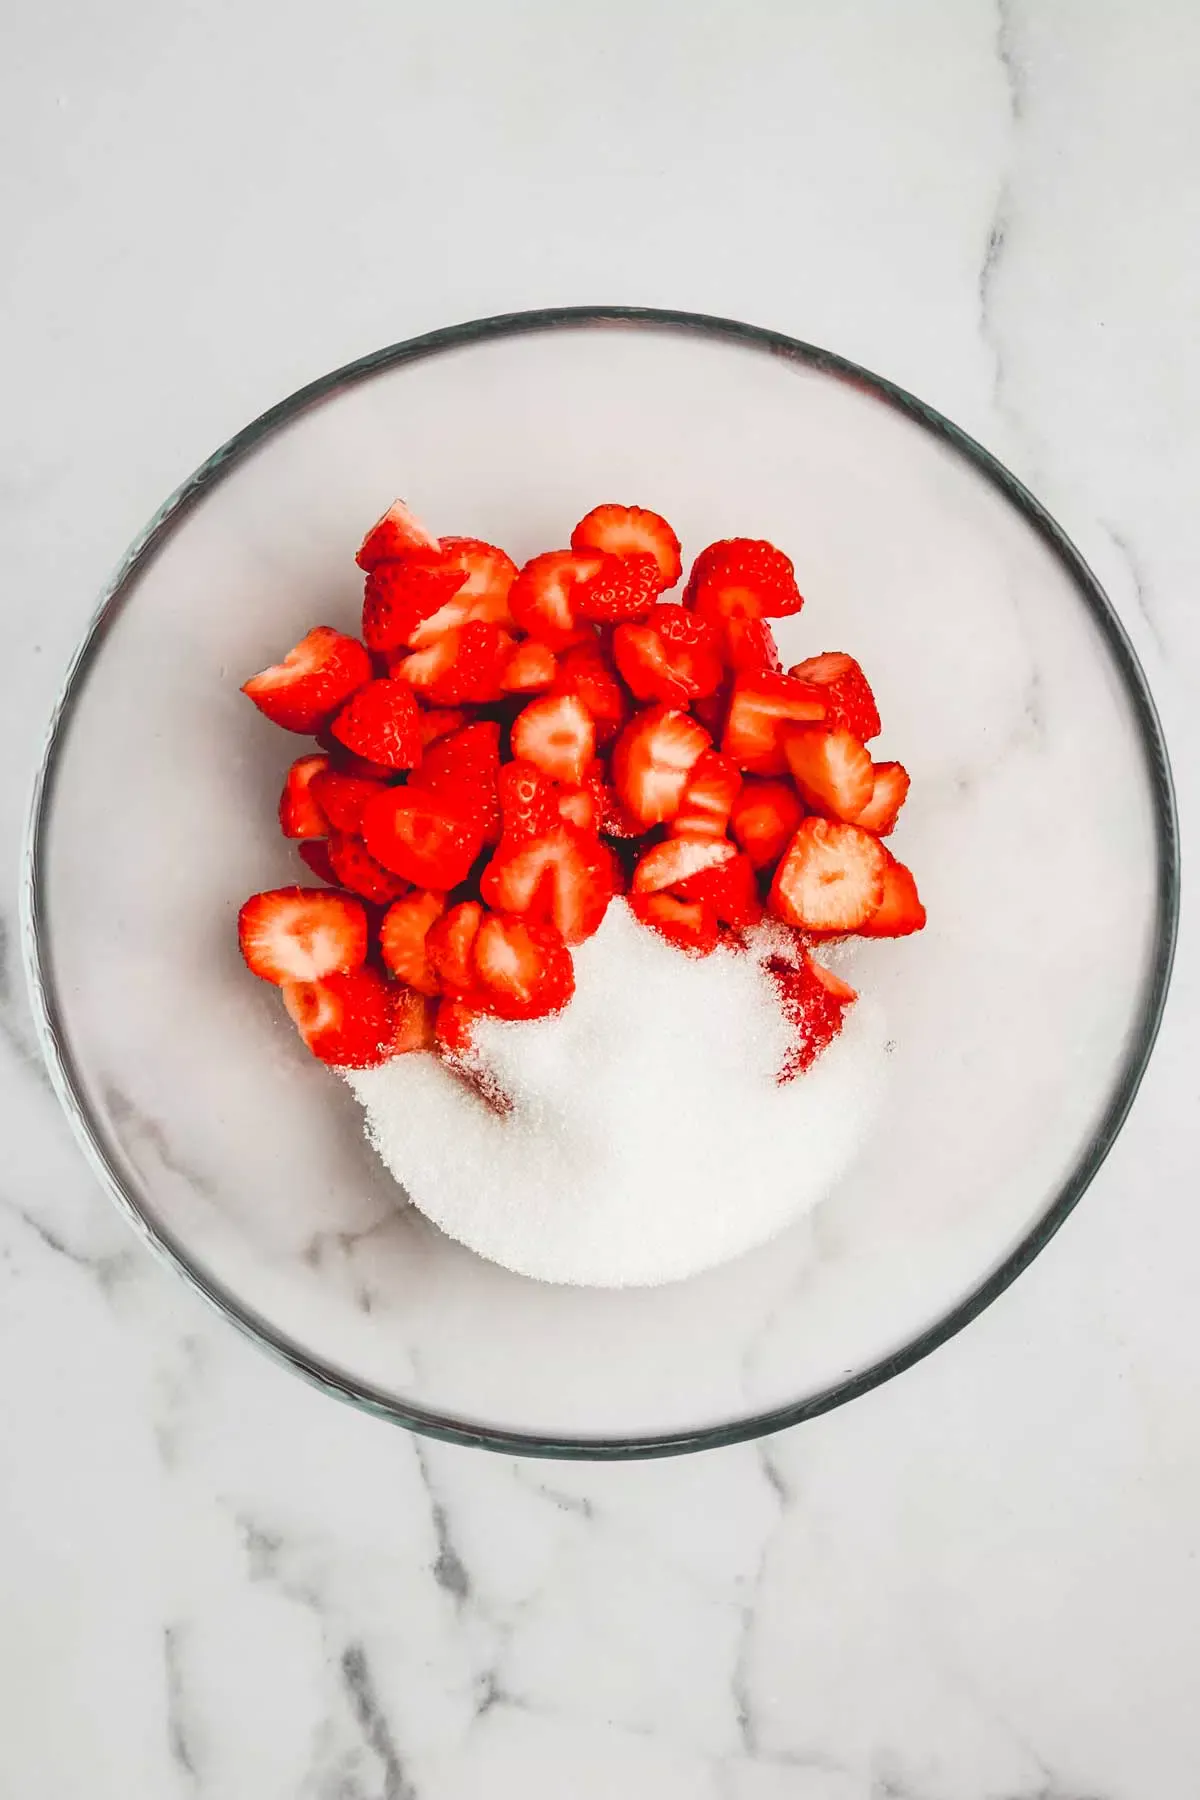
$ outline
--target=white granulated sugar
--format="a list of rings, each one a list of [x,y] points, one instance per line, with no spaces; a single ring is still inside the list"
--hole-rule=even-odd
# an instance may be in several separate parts
[[[721,949],[706,959],[691,959],[645,928],[618,901],[595,936],[575,951],[577,994],[561,1015],[529,1023],[480,1022],[476,1040],[483,1060],[514,1100],[512,1113],[500,1117],[431,1055],[406,1055],[381,1068],[345,1076],[365,1109],[368,1138],[415,1204],[447,1234],[508,1269],[542,1280],[596,1286],[649,1285],[684,1277],[730,1259],[766,1241],[825,1195],[853,1158],[872,1113],[885,1056],[883,1016],[877,1004],[863,997],[849,1010],[844,1031],[807,1074],[781,1087],[775,1081],[789,1038],[771,983],[754,955]]]

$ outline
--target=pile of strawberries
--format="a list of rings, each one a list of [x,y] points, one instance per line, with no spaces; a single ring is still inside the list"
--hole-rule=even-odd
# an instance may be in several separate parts
[[[792,930],[766,961],[795,1034],[783,1080],[807,1067],[837,1032],[854,991],[810,955],[813,942],[847,935],[898,936],[920,929],[926,918],[911,874],[885,847],[910,783],[899,762],[874,762],[865,745],[882,729],[874,698],[859,664],[843,652],[821,653],[783,673],[770,622],[803,606],[790,559],[766,541],[727,538],[700,552],[679,602],[663,599],[682,576],[679,539],[661,516],[641,508],[602,504],[577,523],[568,549],[539,554],[519,570],[503,550],[471,538],[435,539],[400,501],[369,532],[356,557],[366,576],[361,640],[322,625],[242,689],[271,721],[319,742],[289,768],[279,808],[281,826],[324,887],[291,887],[253,896],[238,916],[241,951],[252,972],[276,985],[309,1050],[334,1066],[367,1067],[409,1050],[434,1049],[461,1068],[468,1061],[474,1018],[532,1019],[562,1009],[574,991],[573,948],[594,933],[618,893],[645,925],[695,956],[736,943],[767,914]]]

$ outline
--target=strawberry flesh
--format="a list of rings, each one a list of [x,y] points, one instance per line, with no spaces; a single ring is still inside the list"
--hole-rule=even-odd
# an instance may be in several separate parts
[[[328,829],[329,820],[312,785],[330,766],[326,755],[318,754],[298,758],[289,768],[280,798],[278,811],[281,829],[284,836],[291,839],[314,839],[324,837]]]
[[[402,500],[397,500],[366,534],[355,559],[361,569],[369,571],[381,562],[400,558],[414,550],[423,549],[439,550],[439,542]]]
[[[368,944],[367,917],[360,899],[330,890],[294,886],[255,894],[240,909],[238,923],[239,947],[249,970],[262,979],[275,984],[318,980],[330,974],[351,972],[365,962]]]
[[[720,934],[717,920],[711,909],[700,901],[687,902],[664,891],[647,894],[631,894],[627,902],[638,920],[657,932],[678,948],[697,956],[709,955],[717,946]]]
[[[385,906],[398,899],[407,891],[410,884],[384,867],[370,854],[360,837],[347,833],[332,831],[327,842],[328,858],[340,885],[374,904]]]
[[[655,606],[642,622],[618,625],[613,637],[613,652],[620,674],[636,697],[644,701],[657,700],[684,706],[717,690],[724,676],[717,632],[709,623],[681,605],[667,604]]]
[[[493,909],[554,923],[569,946],[582,942],[598,929],[615,891],[614,872],[610,854],[593,835],[563,822],[544,835],[513,845],[503,843],[480,877],[482,899]]]
[[[788,676],[765,672],[755,674],[743,672],[735,677],[721,746],[723,752],[744,772],[767,775],[784,774],[789,770],[783,740],[788,725],[823,722],[825,714],[824,700],[819,689]]]
[[[612,770],[614,785],[629,813],[645,827],[671,820],[680,810],[694,765],[711,745],[707,732],[684,710],[657,705],[635,716],[620,737],[613,751]]]
[[[826,722],[829,727],[848,730],[863,743],[878,735],[882,728],[876,701],[865,674],[856,660],[843,652],[826,652],[794,666],[788,671],[792,676],[804,680],[821,689],[826,701]]]
[[[773,868],[790,843],[806,811],[791,783],[750,777],[746,779],[733,805],[730,817],[730,831],[756,870]]]
[[[481,923],[472,948],[476,990],[489,1011],[506,1019],[531,1019],[557,1012],[567,1004],[574,993],[574,969],[570,951],[555,925],[492,913]]]
[[[268,719],[285,729],[311,736],[357,691],[371,680],[373,672],[369,654],[359,641],[326,626],[318,626],[288,652],[282,662],[263,670],[243,683],[242,690]]]
[[[380,926],[380,949],[385,966],[402,982],[424,995],[433,996],[439,992],[439,984],[430,962],[427,943],[429,930],[445,911],[445,895],[429,890],[419,890],[410,893],[390,906]]]
[[[376,1066],[394,1054],[396,1029],[396,990],[376,969],[365,967],[346,973],[334,973],[318,979],[289,983],[283,987],[284,1003],[305,1044],[314,1056],[334,1067],[361,1068]]]
[[[845,730],[828,730],[823,727],[801,727],[785,732],[784,748],[794,781],[807,808],[828,817],[854,822],[873,796],[874,771],[869,752],[853,734]]]
[[[858,928],[861,935],[876,937],[895,937],[908,935],[923,928],[926,922],[926,913],[910,870],[885,851],[887,861],[883,878],[883,890],[880,904],[867,921]]]
[[[887,854],[876,838],[855,825],[810,816],[802,821],[776,870],[769,901],[771,911],[786,923],[806,929],[832,933],[855,932],[863,929],[883,900]]]
[[[602,569],[605,559],[600,553],[567,551],[550,551],[534,558],[520,570],[509,596],[510,611],[518,626],[531,636],[539,638],[557,652],[591,635],[577,615],[576,606],[579,589]]]
[[[894,828],[901,808],[909,790],[910,778],[902,764],[893,761],[874,765],[872,793],[869,800],[855,821],[880,837],[889,835]]]
[[[682,566],[679,540],[669,523],[658,514],[643,508],[608,503],[593,508],[575,527],[571,536],[572,549],[578,551],[592,550],[623,557],[641,553],[652,555],[658,566],[659,590],[671,589],[679,581]]]
[[[595,752],[595,726],[590,714],[577,695],[548,695],[530,703],[518,715],[512,726],[511,743],[514,757],[533,764],[553,779],[575,786],[581,785]]]
[[[466,879],[484,844],[479,830],[457,814],[443,809],[435,799],[418,793],[411,796],[404,786],[385,790],[363,807],[362,834],[369,852],[388,869],[421,888],[448,891]]]

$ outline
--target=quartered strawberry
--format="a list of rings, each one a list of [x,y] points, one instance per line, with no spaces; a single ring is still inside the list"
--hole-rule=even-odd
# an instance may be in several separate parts
[[[730,814],[730,831],[756,870],[772,868],[789,845],[806,811],[791,782],[748,778],[744,782]]]
[[[504,669],[502,683],[506,692],[516,693],[545,691],[554,685],[558,671],[557,659],[548,645],[529,637],[519,644],[511,653]]]
[[[846,729],[865,742],[878,735],[882,728],[875,698],[865,675],[856,660],[843,652],[826,652],[793,666],[788,673],[821,689],[826,703],[826,722],[830,728]]]
[[[571,536],[572,549],[576,551],[594,550],[621,557],[644,553],[654,556],[658,565],[660,592],[672,588],[679,579],[682,567],[679,540],[669,523],[658,514],[643,508],[604,503],[592,509],[575,527]]]
[[[605,746],[615,738],[628,719],[631,709],[629,697],[607,660],[597,639],[589,634],[588,639],[567,650],[561,658],[552,691],[557,694],[568,693],[577,695],[593,718],[598,746]]]
[[[716,865],[704,868],[675,885],[674,891],[680,899],[702,902],[715,916],[719,922],[736,932],[750,929],[762,920],[762,908],[754,869],[746,856],[738,853]]]
[[[717,629],[682,605],[657,604],[641,623],[619,624],[613,636],[613,654],[622,677],[637,698],[685,706],[692,701],[715,692],[724,677]]]
[[[342,832],[356,833],[360,830],[362,809],[366,801],[379,792],[385,781],[351,774],[328,766],[314,777],[312,787],[313,797],[330,827]]]
[[[485,915],[485,908],[477,901],[468,900],[456,904],[433,923],[428,932],[425,944],[429,966],[442,992],[460,998],[470,995],[476,982],[472,950]]]
[[[408,987],[401,987],[394,991],[395,1027],[390,1047],[392,1055],[433,1049],[435,1041],[435,1003],[431,998]]]
[[[808,810],[853,823],[873,796],[874,772],[869,752],[851,732],[844,730],[829,730],[821,726],[794,728],[785,733],[785,754],[800,795]]]
[[[479,720],[448,736],[440,739],[427,749],[421,763],[408,780],[408,795],[424,794],[465,819],[477,830],[486,845],[500,841],[501,815],[498,782],[500,771],[500,725],[492,720]]]
[[[669,828],[673,835],[724,838],[732,810],[742,785],[742,777],[734,765],[718,752],[706,750],[692,768],[680,808]]]
[[[867,921],[857,928],[861,935],[876,937],[891,937],[908,935],[923,928],[926,922],[926,911],[919,897],[915,881],[909,869],[884,850],[887,859],[883,879],[883,892],[880,904]]]
[[[419,728],[423,748],[442,737],[459,730],[468,723],[468,714],[462,709],[427,708],[422,705],[419,718]]]
[[[548,695],[530,703],[517,716],[510,731],[513,756],[532,763],[553,779],[574,786],[581,785],[595,752],[595,727],[591,716],[577,695]]]
[[[645,552],[621,557],[605,556],[598,572],[579,585],[573,596],[574,611],[578,618],[603,623],[615,623],[643,618],[654,606],[660,591],[660,570],[656,557]]]
[[[356,692],[371,680],[373,670],[368,652],[360,642],[324,625],[309,632],[279,663],[261,671],[243,684],[242,689],[264,715],[277,725],[299,733],[312,734]]]
[[[690,878],[734,860],[738,854],[734,845],[726,840],[709,837],[693,838],[669,837],[647,851],[638,863],[633,876],[632,891],[636,894],[679,888]]]
[[[355,559],[361,569],[369,571],[382,561],[398,559],[413,550],[424,549],[439,550],[439,542],[402,500],[397,500],[366,534]]]
[[[753,674],[744,672],[735,677],[721,749],[742,771],[773,776],[789,771],[783,741],[786,725],[823,722],[825,710],[821,691],[792,677],[768,672]]]
[[[735,538],[714,543],[701,552],[690,577],[685,600],[704,616],[712,619],[732,617],[772,618],[798,613],[803,605],[790,558],[766,541]]]
[[[513,621],[507,600],[517,573],[516,564],[502,549],[473,538],[449,537],[442,540],[441,555],[446,565],[459,571],[465,578],[433,613],[429,614],[411,629],[405,641],[414,650],[426,647],[447,631],[477,620],[510,627]]]
[[[782,667],[780,655],[772,629],[765,619],[730,616],[723,619],[722,648],[726,663],[732,670],[751,672],[766,671],[778,673]]]
[[[420,761],[422,752],[417,705],[410,688],[401,681],[385,678],[370,681],[355,693],[334,719],[332,729],[334,736],[351,751],[375,764],[391,769],[410,769]]]
[[[324,840],[311,839],[300,842],[297,846],[298,853],[312,874],[319,880],[331,886],[337,886],[337,878],[330,860],[327,845]]]
[[[370,854],[361,838],[347,833],[332,830],[326,843],[329,861],[341,886],[375,904],[385,906],[398,899],[407,892],[410,884],[384,867]]]
[[[388,869],[419,887],[447,891],[465,879],[483,846],[479,829],[463,818],[443,810],[435,798],[418,793],[410,795],[405,786],[386,789],[363,807],[362,834],[369,852]]]
[[[484,919],[474,940],[473,959],[477,990],[489,1011],[504,1019],[532,1019],[560,1011],[570,1000],[574,991],[574,967],[570,952],[555,925],[493,913]]]
[[[614,893],[614,872],[610,852],[592,835],[563,822],[547,833],[523,843],[503,844],[483,872],[479,886],[484,901],[495,910],[548,921],[556,925],[568,946],[580,943],[597,931]]]
[[[855,991],[829,970],[817,963],[802,951],[799,961],[794,964],[781,957],[767,958],[763,966],[774,984],[785,1016],[791,1028],[792,1040],[777,1079],[781,1085],[808,1069],[842,1030],[845,1007],[857,997]]]
[[[399,560],[380,562],[370,570],[365,584],[362,620],[364,638],[369,648],[379,654],[407,645],[424,622],[434,617],[466,583],[468,573],[439,549],[414,550]]]
[[[390,906],[380,926],[380,948],[385,965],[401,981],[424,995],[436,995],[440,987],[430,963],[426,941],[429,930],[445,911],[445,895],[423,888],[413,891]]]
[[[886,762],[874,765],[872,795],[854,822],[880,836],[890,835],[910,787],[910,777],[900,762]]]
[[[602,554],[564,550],[547,552],[534,558],[520,570],[509,596],[509,605],[513,619],[528,635],[540,639],[557,652],[590,635],[587,626],[577,617],[575,605],[579,589],[602,569],[605,560]]]
[[[310,755],[297,759],[289,768],[277,810],[283,836],[293,839],[312,839],[324,837],[328,829],[329,821],[313,791],[313,781],[328,769],[329,759],[324,755]]]
[[[553,781],[533,763],[518,759],[503,764],[499,776],[499,799],[501,811],[503,841],[507,844],[524,842],[553,830],[560,820],[558,793]]]
[[[435,707],[491,704],[504,698],[503,675],[515,641],[502,626],[489,621],[476,620],[444,632],[428,647],[391,662],[392,676],[410,686]]]
[[[396,991],[374,968],[363,967],[349,973],[334,973],[319,979],[289,983],[283,987],[284,1004],[309,1050],[320,1060],[334,1067],[363,1068],[386,1062],[393,1053],[396,1030]]]
[[[262,979],[277,984],[317,980],[327,975],[355,970],[365,961],[367,950],[367,916],[359,899],[330,890],[292,886],[253,895],[240,909],[238,921],[239,947],[249,970]]]
[[[645,894],[630,894],[628,904],[639,921],[653,929],[676,946],[696,955],[707,955],[715,949],[719,940],[718,922],[710,908],[698,901],[683,901],[664,891]]]
[[[809,816],[801,822],[775,873],[769,900],[771,912],[791,925],[817,931],[835,933],[860,931],[875,912],[883,899],[887,854],[877,839],[853,824]]]
[[[692,770],[702,754],[711,747],[709,735],[686,711],[659,705],[638,714],[623,731],[614,749],[612,763],[613,782],[628,812],[645,827],[673,819],[682,804]]]

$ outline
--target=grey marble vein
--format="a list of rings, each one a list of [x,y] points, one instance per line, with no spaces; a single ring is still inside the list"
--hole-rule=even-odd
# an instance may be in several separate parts
[[[977,283],[981,335],[991,351],[994,364],[993,393],[998,403],[1005,387],[1006,373],[1003,351],[995,321],[994,291],[1007,245],[1011,219],[1011,174],[1005,171],[998,186]],[[996,52],[1004,76],[1011,132],[1019,126],[1026,110],[1026,77],[1018,54],[1012,0],[997,0]]]
[[[96,1280],[103,1291],[109,1293],[135,1267],[138,1259],[133,1248],[102,1254],[90,1254],[73,1246],[57,1231],[24,1206],[7,1196],[0,1196],[0,1212],[9,1215],[39,1240],[44,1247]]]
[[[116,1084],[107,1084],[103,1091],[104,1103],[116,1125],[131,1132],[153,1151],[164,1170],[186,1183],[200,1195],[211,1196],[216,1192],[215,1184],[205,1175],[183,1162],[173,1150],[166,1130],[161,1122],[145,1112]]]
[[[472,1596],[470,1575],[452,1539],[446,1507],[436,1491],[431,1475],[427,1448],[420,1438],[413,1437],[414,1452],[423,1484],[429,1497],[430,1515],[435,1537],[436,1553],[431,1569],[436,1584],[451,1596],[457,1605],[462,1606]]]
[[[166,1697],[166,1727],[168,1746],[173,1763],[195,1784],[197,1769],[187,1719],[186,1699],[181,1664],[180,1645],[182,1628],[176,1624],[165,1626],[163,1633],[163,1656]]]
[[[407,1775],[377,1693],[370,1664],[363,1645],[356,1641],[345,1647],[340,1660],[341,1677],[351,1709],[365,1742],[378,1759],[382,1767],[383,1781],[378,1800],[417,1800],[417,1789]]]
[[[44,1061],[28,1026],[23,991],[14,971],[12,948],[13,935],[7,920],[0,915],[0,1041],[6,1044],[19,1064],[33,1076],[43,1088],[51,1092],[51,1083]]]
[[[1150,599],[1148,584],[1139,560],[1127,538],[1111,522],[1101,521],[1110,539],[1126,563],[1132,582],[1136,607],[1159,653],[1165,657],[1167,653],[1156,611]]]

